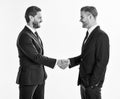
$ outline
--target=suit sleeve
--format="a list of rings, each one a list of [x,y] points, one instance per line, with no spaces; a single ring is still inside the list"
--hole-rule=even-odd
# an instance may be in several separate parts
[[[80,64],[81,59],[81,55],[71,58],[69,58],[70,62],[69,68],[71,68],[75,66]]]
[[[21,37],[19,39],[19,46],[24,54],[31,60],[38,64],[42,64],[47,66],[51,68],[54,68],[56,61],[57,60],[53,58],[49,58],[40,54],[39,54],[37,50],[32,42],[32,39],[26,34],[25,34],[21,35]]]
[[[93,73],[91,77],[90,84],[91,86],[94,85],[98,84],[101,79],[101,77],[105,74],[106,68],[109,58],[109,39],[107,35],[105,34],[101,36],[97,39],[96,48],[96,57],[95,55],[96,59],[95,62],[96,60],[95,65],[93,71]]]

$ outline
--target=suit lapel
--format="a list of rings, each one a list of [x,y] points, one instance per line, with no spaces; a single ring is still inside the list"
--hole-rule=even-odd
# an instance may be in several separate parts
[[[41,40],[39,36],[37,38],[30,29],[25,26],[25,30],[26,30],[28,35],[34,40],[39,47],[43,50],[43,46],[42,41],[39,40]],[[41,43],[40,44],[40,42],[41,42]]]
[[[42,50],[42,53],[44,53],[42,40],[41,39],[39,35],[38,36],[37,38],[35,35],[35,37],[38,41],[39,46]]]
[[[35,37],[37,38],[39,45],[43,47],[43,44],[41,39],[39,35],[37,34]]]
[[[99,26],[97,26],[92,32],[89,36],[85,44],[83,44],[82,49],[83,52],[84,50],[89,43],[92,39],[93,38],[95,33],[98,33],[96,32],[99,28]]]

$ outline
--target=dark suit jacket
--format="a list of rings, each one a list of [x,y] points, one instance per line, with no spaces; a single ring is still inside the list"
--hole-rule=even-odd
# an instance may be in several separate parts
[[[71,68],[75,66],[80,64],[79,76],[78,81],[78,85],[81,84],[82,84],[87,87],[90,86],[98,85],[98,86],[102,87],[102,86],[104,79],[106,70],[107,62],[108,64],[109,54],[109,39],[107,35],[104,31],[101,30],[99,26],[97,26],[92,32],[86,42],[85,45],[82,46],[82,50],[81,55],[80,55],[76,57],[70,58],[70,60],[71,64],[70,64],[69,68]]]
[[[40,37],[36,37],[29,28],[25,26],[25,27],[21,32],[18,37],[17,41],[17,45],[19,56],[20,65],[18,74],[16,83],[18,84],[25,85],[33,85],[40,84],[44,83],[44,82],[47,77],[44,67],[44,65],[45,65],[51,68],[54,68],[55,62],[56,64],[56,59],[50,58],[43,56],[44,52],[42,42],[40,42]]]

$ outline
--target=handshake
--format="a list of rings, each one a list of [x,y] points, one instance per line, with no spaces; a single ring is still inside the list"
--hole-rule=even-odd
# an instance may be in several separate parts
[[[68,59],[59,59],[61,60],[57,60],[57,65],[62,69],[63,69],[67,68],[70,64],[70,60]]]

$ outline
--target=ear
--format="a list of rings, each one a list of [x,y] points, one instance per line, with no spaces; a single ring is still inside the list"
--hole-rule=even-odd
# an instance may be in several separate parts
[[[92,18],[92,14],[89,12],[87,12],[87,15],[90,20]]]
[[[34,20],[34,17],[30,15],[29,14],[29,18],[31,21]]]
[[[91,14],[89,16],[91,20],[93,17],[93,15]]]

